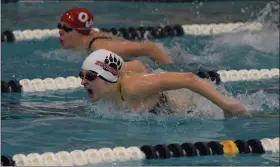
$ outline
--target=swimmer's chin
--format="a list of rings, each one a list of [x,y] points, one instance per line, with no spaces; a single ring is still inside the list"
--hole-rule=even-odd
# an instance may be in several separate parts
[[[60,44],[60,46],[63,48],[61,49],[69,50],[73,48],[64,44]]]
[[[100,98],[97,96],[96,95],[91,89],[86,89],[88,93],[88,97],[90,98],[92,102],[97,102]]]
[[[62,45],[61,44],[62,49],[67,50],[72,49],[70,47],[66,47]]]
[[[97,102],[102,99],[100,98],[95,96],[91,96],[90,98],[93,103]]]

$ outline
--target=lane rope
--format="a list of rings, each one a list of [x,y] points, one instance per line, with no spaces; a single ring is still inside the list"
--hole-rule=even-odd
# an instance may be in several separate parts
[[[65,78],[63,77],[51,78],[39,79],[41,78],[29,79],[22,79],[18,81],[14,80],[6,81],[1,81],[1,93],[18,92],[41,92],[50,90],[69,89],[73,89],[82,87],[80,78],[75,76],[70,76]],[[223,70],[217,71],[199,72],[195,74],[201,78],[206,79],[217,84],[229,82],[244,81],[248,81],[265,80],[270,79],[279,78],[279,69],[274,68],[272,69],[263,69],[259,70],[255,69],[248,70],[244,69],[240,70],[228,70],[230,71]]]
[[[50,152],[46,152],[41,154],[37,153],[31,153],[26,155],[22,154],[16,154],[11,157],[3,155],[1,157],[1,162],[3,166],[80,166],[90,164],[108,163],[113,162],[136,161],[148,159],[167,159],[173,157],[191,157],[198,156],[221,155],[230,156],[228,155],[247,154],[278,154],[279,157],[279,137],[273,138],[275,139],[265,138],[260,140],[252,139],[246,141],[244,140],[224,140],[219,142],[215,141],[190,143],[186,142],[181,144],[175,143],[166,145],[164,144],[158,144],[153,146],[149,145],[144,145],[140,147],[132,146],[126,148],[121,146],[112,149],[107,147],[98,149],[90,148],[86,150],[74,150],[70,152],[64,151],[60,151],[56,153]]]
[[[96,31],[110,32],[114,35],[130,40],[140,40],[150,38],[159,38],[180,36],[187,35],[203,36],[216,35],[227,33],[247,31],[260,31],[263,27],[262,23],[258,22],[248,22],[244,23],[240,22],[230,23],[208,24],[174,25],[161,25],[152,27],[150,26],[146,27],[140,26],[142,27],[115,28],[100,28],[102,29],[95,28]],[[25,41],[36,40],[41,40],[49,38],[59,37],[58,29],[35,29],[33,30],[27,29],[25,30],[18,30],[10,31],[12,30],[7,30],[1,33],[1,42]]]

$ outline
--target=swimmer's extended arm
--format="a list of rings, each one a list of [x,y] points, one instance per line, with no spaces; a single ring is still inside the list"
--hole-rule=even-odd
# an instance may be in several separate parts
[[[151,42],[145,42],[143,43],[126,41],[114,40],[104,40],[100,39],[95,42],[92,46],[94,50],[99,49],[106,49],[116,53],[117,54],[121,56],[129,56],[133,57],[144,56],[149,56],[155,61],[160,64],[168,64],[172,63],[172,59],[165,53],[155,44]]]
[[[231,114],[239,114],[245,112],[245,108],[240,104],[238,102],[234,102],[221,94],[210,83],[206,81],[201,79],[192,73],[186,73],[166,72],[161,73],[145,75],[136,77],[132,77],[128,87],[128,91],[131,97],[135,97],[144,98],[151,95],[164,91],[177,89],[186,88],[205,97],[224,110],[229,112]]]

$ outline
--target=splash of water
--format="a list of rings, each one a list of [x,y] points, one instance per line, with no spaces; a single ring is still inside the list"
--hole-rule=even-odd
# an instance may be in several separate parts
[[[110,101],[104,101],[93,104],[89,102],[88,112],[93,116],[97,118],[113,119],[124,120],[132,122],[139,122],[143,121],[153,123],[161,124],[165,124],[171,120],[175,122],[192,119],[192,118],[199,119],[210,119],[219,120],[224,119],[224,114],[221,108],[220,108],[207,99],[189,90],[184,89],[169,91],[167,94],[169,102],[169,106],[176,112],[170,115],[163,112],[158,115],[156,115],[146,112],[134,112],[119,106],[117,104]],[[231,99],[235,99],[245,105],[247,112],[253,114],[263,113],[268,114],[275,114],[279,113],[279,94],[267,93],[262,90],[260,90],[255,93],[251,94],[245,93],[234,96],[231,92],[226,89],[224,85],[217,86],[217,88],[221,93]],[[190,108],[193,112],[188,112]],[[191,105],[187,105],[188,102]]]
[[[239,94],[236,98],[243,102],[242,103],[246,105],[247,110],[253,114],[259,113],[272,114],[279,114],[279,95],[277,94],[273,94],[264,92],[263,90],[259,90],[259,91],[250,95],[248,94]]]
[[[277,30],[279,27],[279,1],[272,1],[268,3],[264,9],[260,11],[260,12],[257,16],[257,21],[261,22],[262,23],[267,27],[273,28],[273,29]]]
[[[232,34],[227,34],[216,39],[215,38],[214,44],[226,44],[230,46],[249,46],[259,51],[267,53],[279,53],[279,27],[278,29],[279,23],[279,3],[275,2],[269,2],[263,10],[262,9],[258,15],[257,14],[257,19],[252,21],[257,21],[261,23],[262,23],[263,27],[261,31],[257,32],[244,32]]]
[[[259,31],[250,31],[231,33],[221,35],[217,36],[214,36],[208,40],[206,44],[201,50],[200,43],[191,44],[186,48],[181,44],[176,44],[169,48],[169,52],[175,60],[176,63],[186,65],[184,66],[189,66],[192,64],[200,64],[206,66],[227,69],[237,68],[231,66],[233,61],[237,64],[245,66],[254,68],[261,63],[259,59],[264,59],[262,58],[268,57],[276,62],[279,56],[279,3],[275,2],[269,2],[264,9],[260,11],[256,18],[253,20],[248,20],[248,22],[255,21],[261,22],[263,24],[263,28]],[[197,49],[198,49],[197,53],[190,53]],[[192,42],[198,40],[194,38]],[[198,45],[198,48],[193,47]],[[188,41],[189,39],[184,40]],[[201,39],[202,41],[205,39]]]

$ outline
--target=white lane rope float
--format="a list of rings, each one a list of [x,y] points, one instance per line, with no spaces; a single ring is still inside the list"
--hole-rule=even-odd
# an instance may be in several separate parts
[[[259,22],[244,22],[246,23],[239,22],[234,23],[230,23],[208,24],[172,25],[162,25],[153,27],[149,26],[147,27],[139,26],[141,27],[115,28],[103,28],[99,29],[97,28],[93,28],[97,31],[111,32],[113,34],[124,38],[130,40],[137,40],[151,38],[159,38],[179,36],[188,35],[202,36],[217,35],[226,33],[230,33],[248,31],[259,31],[263,28],[263,24]],[[10,31],[12,30],[7,30],[1,33],[1,42],[25,41],[34,40],[40,40],[44,39],[57,37],[59,36],[58,29],[35,29],[33,30],[28,29],[24,30],[18,30]]]
[[[5,81],[1,81],[1,93],[16,92],[41,92],[50,90],[69,89],[73,89],[82,87],[80,78],[75,76],[70,76],[65,78],[63,77],[51,78],[39,79],[41,78],[29,79],[22,79],[18,81],[11,80],[7,82]],[[274,68],[272,69],[260,69],[262,70],[252,69],[248,70],[244,69],[240,70],[228,70],[230,71],[223,70],[217,71],[199,72],[195,74],[201,78],[211,80],[217,84],[221,83],[241,81],[249,81],[264,80],[278,78],[279,80],[279,69]]]
[[[153,146],[149,145],[144,145],[140,147],[134,146],[128,147],[126,148],[121,146],[113,148],[101,148],[99,149],[91,148],[84,150],[74,150],[70,152],[64,151],[59,151],[55,153],[51,152],[39,153],[30,153],[26,155],[22,154],[16,154],[12,156],[1,155],[1,164],[4,166],[81,166],[89,164],[94,164],[118,162],[133,161],[138,161],[148,159],[167,159],[172,157],[176,158],[201,156],[220,155],[229,155],[246,154],[279,155],[279,137],[271,139],[269,138],[264,138],[260,140],[253,139],[247,140],[230,140],[201,142],[192,143],[186,142],[182,144],[175,143],[166,145],[164,144],[158,144]]]

